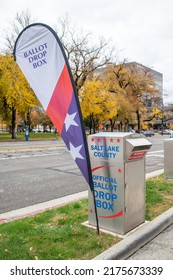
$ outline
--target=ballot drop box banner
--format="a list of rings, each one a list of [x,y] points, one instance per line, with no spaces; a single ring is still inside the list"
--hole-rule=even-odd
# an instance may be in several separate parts
[[[149,141],[142,137],[134,138],[134,133],[119,133],[103,132],[88,136],[88,144],[91,163],[92,174],[95,197],[99,223],[99,227],[119,234],[124,234],[145,221],[145,155],[152,145]],[[94,209],[93,197],[89,189],[89,224],[95,226],[96,226],[96,221]]]

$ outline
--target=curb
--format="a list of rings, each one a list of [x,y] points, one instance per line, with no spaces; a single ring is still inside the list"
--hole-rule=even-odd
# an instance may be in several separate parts
[[[164,173],[164,169],[159,169],[161,170],[157,170],[146,174],[146,179],[149,179],[160,175]]]
[[[137,251],[143,246],[169,226],[173,223],[173,207],[172,207],[149,223],[145,224],[134,232],[118,243],[102,253],[93,259],[94,260],[124,260]]]
[[[137,228],[127,235],[123,240],[118,243],[94,258],[93,260],[122,260],[126,259],[159,234],[165,229],[173,223],[173,207],[168,210],[156,218],[152,221],[144,224]],[[87,197],[88,191],[84,191],[79,193],[71,195],[50,201],[31,206],[1,214],[0,215],[0,224],[9,222],[13,220],[20,219],[25,217],[34,215],[38,213],[65,205],[71,202],[77,201],[83,198]],[[158,176],[165,171],[162,169],[146,174],[146,179]]]
[[[94,258],[94,260],[124,260],[131,256],[133,254],[155,237],[161,233],[161,232],[172,224],[173,224],[173,207],[168,210],[160,215],[152,221],[145,224],[138,228],[118,243]],[[162,169],[146,174],[146,179],[147,179],[158,176],[164,172],[164,169]]]

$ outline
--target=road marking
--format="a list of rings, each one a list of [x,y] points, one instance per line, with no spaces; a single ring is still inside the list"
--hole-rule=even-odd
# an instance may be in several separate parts
[[[30,147],[32,148],[19,149],[11,150],[12,149],[4,150],[0,150],[0,153],[8,153],[6,152],[10,153],[14,153],[23,152],[32,151],[47,150],[53,150],[62,149],[66,147],[64,146],[60,146],[56,147],[42,147],[34,148]]]
[[[26,158],[37,157],[52,156],[60,154],[62,154],[62,152],[56,152],[58,153],[48,154],[47,153],[45,154],[29,155],[17,156],[13,156],[13,155],[9,157],[6,157],[0,158],[0,160],[4,160],[17,159]]]
[[[154,155],[149,155],[145,156],[148,158],[151,157],[155,157],[164,158],[164,155],[156,155],[152,154]]]
[[[161,153],[165,150],[160,150],[156,151],[148,152],[148,156],[150,154],[158,153]]]
[[[45,150],[61,150],[61,152],[56,152],[52,154],[46,153],[39,154],[25,155],[20,155],[16,156],[10,155],[5,157],[1,157],[0,160],[18,159],[23,158],[39,157],[50,156],[61,154],[63,153],[62,149],[63,150],[66,152],[68,152],[65,147],[63,146],[56,148],[38,148],[18,150],[12,150],[10,151],[11,153],[24,152],[40,151]],[[161,153],[165,150],[160,150],[156,151],[148,152],[149,153],[145,156],[148,158],[149,157],[159,157],[163,158],[165,156],[163,155],[157,155],[157,153]],[[3,152],[10,152],[4,150]],[[3,151],[0,151],[1,154],[2,152]],[[64,147],[65,149],[63,149]]]
[[[146,156],[147,158],[151,157],[164,158],[164,154],[163,153],[162,155],[158,153],[162,153],[165,151],[163,150],[157,150],[159,151],[155,151],[149,152]]]

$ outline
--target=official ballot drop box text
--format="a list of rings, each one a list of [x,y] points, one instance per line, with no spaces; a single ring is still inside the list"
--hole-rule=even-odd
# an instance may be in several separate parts
[[[134,133],[115,133],[104,132],[92,135],[88,137],[88,144],[90,156],[93,182],[97,210],[99,223],[99,227],[118,234],[124,234],[145,221],[145,155],[152,145],[147,139],[140,137],[134,138]],[[93,196],[89,189],[89,224],[95,226],[96,226],[96,219],[94,207]]]

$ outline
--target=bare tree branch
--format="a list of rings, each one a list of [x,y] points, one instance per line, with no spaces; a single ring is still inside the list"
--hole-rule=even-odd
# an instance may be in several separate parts
[[[11,23],[10,21],[9,28],[3,31],[3,38],[6,46],[3,52],[7,53],[12,53],[13,51],[15,42],[17,37],[22,30],[24,28],[30,24],[35,22],[37,20],[33,18],[32,17],[28,9],[25,11],[20,12],[22,13],[16,13],[14,20]]]
[[[59,20],[59,27],[55,29],[58,30],[58,35],[62,42],[68,58],[72,71],[75,83],[78,90],[83,86],[87,78],[91,76],[95,70],[106,65],[111,64],[115,61],[116,56],[114,47],[110,49],[109,42],[102,38],[100,38],[98,44],[92,44],[92,37],[91,33],[87,33],[79,32],[76,27],[73,26],[70,21],[68,16]]]

